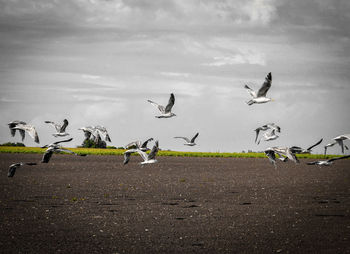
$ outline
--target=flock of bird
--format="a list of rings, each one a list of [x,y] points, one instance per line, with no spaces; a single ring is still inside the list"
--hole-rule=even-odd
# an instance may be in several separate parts
[[[152,137],[143,142],[139,141],[132,142],[125,146],[124,159],[123,165],[128,163],[132,154],[137,153],[142,157],[143,161],[141,164],[151,164],[157,162],[156,157],[159,150],[159,142],[156,140],[152,149],[147,148],[149,142],[153,141]],[[296,163],[300,163],[295,154],[300,154],[311,153],[313,148],[321,144],[323,140],[323,138],[316,143],[305,149],[298,146],[286,147],[270,147],[265,150],[265,153],[271,163],[276,167],[276,161],[277,159],[283,162],[290,160]],[[272,74],[268,73],[263,84],[257,92],[252,89],[247,85],[243,86],[253,98],[246,102],[249,105],[267,103],[273,99],[266,97],[272,83]],[[276,134],[281,132],[281,128],[274,123],[269,123],[255,129],[255,143],[259,144],[262,140],[266,142],[276,140],[279,136]],[[88,126],[79,128],[84,132],[85,140],[93,140],[96,144],[102,141],[111,142],[110,137],[106,128],[102,126]],[[26,132],[33,138],[36,143],[39,143],[39,136],[34,126],[22,121],[13,121],[8,124],[10,129],[11,135],[14,136],[18,129],[23,142]],[[66,142],[70,142],[73,138],[59,141],[44,146],[41,148],[47,148],[42,158],[41,163],[48,163],[54,153],[64,152],[79,155],[70,150],[63,148],[60,144]],[[176,116],[172,111],[175,101],[175,95],[171,93],[168,103],[165,107],[151,100],[146,100],[158,109],[160,114],[154,117],[159,118],[170,118]],[[343,142],[350,139],[350,133],[334,137],[332,142],[324,146],[324,154],[326,155],[328,148],[337,144],[341,147],[341,151],[344,155],[344,149],[349,149]],[[52,121],[45,121],[45,123],[52,125],[57,132],[52,134],[55,138],[71,135],[65,131],[69,123],[67,119],[63,119],[63,124],[58,124]],[[350,157],[350,154],[345,156],[338,157],[327,160],[316,161],[306,163],[309,165],[322,165],[327,166],[331,165],[334,161]],[[37,165],[37,163],[28,162],[26,163],[21,162],[10,165],[8,173],[8,177],[13,177],[17,168],[23,165]],[[199,135],[198,131],[191,139],[184,137],[176,136],[175,139],[182,139],[185,141],[184,145],[189,146],[196,146],[195,140]],[[262,131],[263,133],[260,138],[258,139]],[[145,153],[150,150],[150,153]],[[79,156],[85,156],[84,154]]]

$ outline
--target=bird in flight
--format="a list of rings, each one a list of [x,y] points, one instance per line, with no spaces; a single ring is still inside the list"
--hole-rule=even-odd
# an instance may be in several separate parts
[[[189,146],[194,146],[196,145],[195,141],[199,134],[200,133],[196,133],[194,137],[192,137],[191,141],[189,138],[185,137],[182,137],[178,136],[173,138],[180,138],[185,140],[187,142],[183,144]]]
[[[171,112],[173,106],[175,102],[175,97],[173,93],[171,93],[167,106],[165,107],[161,105],[157,104],[157,103],[150,100],[146,100],[150,103],[156,107],[157,107],[161,114],[162,115],[156,116],[154,117],[159,118],[170,118],[174,116],[176,116],[177,115]]]
[[[350,157],[350,155],[346,155],[346,156],[339,157],[328,159],[330,160],[316,161],[312,162],[308,162],[307,165],[314,165],[325,166],[329,166],[333,164],[334,162],[334,161],[342,159],[346,159]]]
[[[312,145],[306,149],[304,149],[298,146],[294,146],[290,147],[290,148],[293,153],[300,154],[310,154],[312,150],[312,148],[316,147],[317,146],[322,143],[323,139],[321,138],[318,142]]]
[[[21,134],[23,140],[25,136],[25,132],[27,132],[34,140],[34,142],[39,143],[39,139],[38,134],[34,126],[32,125],[25,124],[21,123],[19,123],[15,125],[17,126],[11,128],[11,130],[19,130]]]
[[[155,144],[152,149],[150,153],[148,155],[146,152],[142,151],[139,149],[131,149],[124,152],[124,160],[123,164],[125,165],[129,162],[131,154],[136,152],[142,157],[144,161],[139,164],[149,164],[156,163],[157,161],[155,158],[159,150],[159,145],[158,141],[155,141]]]
[[[67,119],[64,119],[62,125],[54,122],[52,121],[45,121],[45,123],[50,124],[55,128],[56,132],[57,133],[51,134],[55,137],[63,137],[69,135],[65,130],[69,123]]]
[[[246,102],[249,105],[251,105],[255,103],[259,104],[264,103],[266,103],[272,100],[271,98],[266,97],[266,95],[271,86],[272,80],[272,75],[270,71],[266,77],[264,82],[261,87],[258,91],[257,93],[253,90],[247,85],[244,86],[244,89],[245,87],[250,95],[251,95],[252,99]]]

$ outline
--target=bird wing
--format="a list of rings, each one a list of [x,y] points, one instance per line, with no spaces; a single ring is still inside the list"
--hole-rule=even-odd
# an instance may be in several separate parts
[[[271,72],[266,76],[265,81],[259,90],[257,96],[260,97],[265,97],[267,93],[271,86],[272,78]]]
[[[244,87],[253,98],[256,98],[257,96],[256,92],[250,88],[246,83]]]
[[[136,152],[140,154],[139,155],[144,159],[142,160],[147,161],[149,157],[148,157],[147,153],[144,152],[139,149],[136,149]]]
[[[54,151],[52,148],[48,148],[44,154],[42,158],[42,161],[40,162],[44,163],[48,163],[50,159],[51,158]]]
[[[25,131],[23,130],[19,130],[19,132],[21,136],[22,142],[24,140],[25,136]]]
[[[328,160],[328,162],[331,162],[337,160],[343,159],[350,158],[350,155],[347,155],[345,156],[333,158]]]
[[[129,162],[131,154],[135,152],[137,152],[138,149],[131,149],[124,152],[124,159],[123,164],[125,165]]]
[[[140,148],[140,143],[142,142],[138,141],[133,141],[135,142],[132,142],[126,145],[125,148],[126,149],[136,148]]]
[[[260,127],[256,129],[255,130],[256,133],[255,144],[258,138],[259,134],[259,133],[261,129]]]
[[[295,154],[293,153],[292,152],[288,147],[286,150],[286,153],[285,153],[288,158],[296,163],[299,163],[299,161]]]
[[[336,141],[339,145],[341,148],[342,153],[344,154],[344,147],[343,140],[341,139],[337,139]]]
[[[52,144],[56,144],[56,145],[60,143],[67,142],[69,142],[73,140],[73,138],[69,138],[71,139],[68,139],[60,141],[55,142]]]
[[[58,148],[60,149],[55,149],[55,152],[64,152],[77,155],[76,153],[70,150],[63,148]]]
[[[291,146],[293,147],[290,147],[291,152],[294,153],[300,153],[304,150],[300,147],[296,146]]]
[[[171,112],[171,110],[175,102],[175,97],[173,93],[171,93],[168,103],[165,109],[165,113],[167,113]]]
[[[272,150],[268,149],[264,151],[266,152],[265,153],[271,163],[274,165],[276,164],[276,159],[275,152]]]
[[[310,150],[321,143],[323,140],[323,138],[321,138],[318,142],[311,146],[306,149],[306,150]]]
[[[150,138],[148,139],[142,143],[143,144],[139,147],[143,148],[147,148],[147,146],[148,142],[153,140],[153,138]]]
[[[180,138],[184,139],[187,143],[190,143],[190,140],[186,137],[182,137],[178,136],[173,138]]]
[[[191,143],[194,143],[195,139],[198,137],[199,133],[196,133],[194,137],[191,139]]]
[[[24,130],[24,131],[28,132],[29,135],[33,138],[36,143],[39,143],[39,138],[34,126],[30,125],[28,125],[18,124],[14,129]]]
[[[158,148],[159,144],[157,140],[155,143],[155,144],[152,149],[148,156],[148,158],[149,160],[154,159],[155,159],[155,157],[159,149]]]
[[[50,124],[57,130],[55,131],[60,132],[61,126],[61,125],[56,123],[52,121],[46,121],[44,122]]]
[[[164,114],[165,113],[165,109],[164,106],[157,104],[157,103],[150,100],[147,100],[147,101],[156,107],[157,107],[160,112]]]
[[[277,125],[274,123],[269,123],[265,125],[267,126],[265,127],[276,130],[278,132],[282,131],[281,130],[281,128]]]
[[[64,133],[66,128],[68,125],[69,124],[67,119],[64,119],[63,122],[64,122],[62,126],[61,127],[58,132],[63,133]]]
[[[312,162],[308,162],[305,164],[310,165],[315,165],[319,163],[319,161],[314,161]]]

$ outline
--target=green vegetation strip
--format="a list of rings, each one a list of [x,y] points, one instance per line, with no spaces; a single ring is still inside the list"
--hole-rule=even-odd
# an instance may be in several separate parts
[[[202,152],[191,152],[169,151],[159,151],[158,155],[161,156],[191,157],[214,157],[237,158],[266,158],[264,153],[236,153]],[[109,149],[87,148],[68,148],[78,154],[97,155],[122,155],[125,150],[121,149]],[[22,153],[41,154],[45,152],[46,148],[34,147],[18,147],[0,146],[0,153]],[[299,158],[326,159],[326,158],[339,157],[339,155],[329,155],[325,156],[320,154],[302,154],[296,156]]]

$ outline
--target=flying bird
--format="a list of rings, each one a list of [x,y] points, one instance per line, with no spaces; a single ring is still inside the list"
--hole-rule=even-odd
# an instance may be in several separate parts
[[[149,142],[153,140],[153,138],[150,138],[148,139],[142,143],[141,141],[135,141],[130,143],[125,146],[125,149],[139,149],[144,152],[150,150],[147,146]]]
[[[265,131],[270,129],[274,129],[278,132],[282,131],[281,130],[281,128],[277,125],[274,123],[269,123],[264,125],[260,127],[259,127],[254,130],[256,133],[255,142],[255,144],[257,140],[259,135],[260,131]]]
[[[89,140],[91,138],[95,139],[96,134],[97,135],[96,131],[93,127],[89,126],[85,127],[82,127],[77,130],[81,130],[83,131],[85,136],[85,140]]]
[[[24,165],[28,165],[32,166],[33,165],[37,165],[37,163],[33,163],[31,162],[27,163],[19,162],[21,163],[16,163],[9,166],[8,175],[8,177],[13,177],[15,175],[17,168],[18,168]]]
[[[338,157],[327,160],[320,161],[308,162],[307,165],[314,165],[325,166],[329,166],[333,164],[335,160],[345,159],[350,157],[350,155],[345,155],[347,156]]]
[[[16,131],[17,130],[12,128],[16,127],[18,124],[25,125],[26,125],[26,122],[16,120],[14,121],[13,121],[9,123],[8,123],[12,138],[13,136],[14,138]],[[25,131],[23,130],[18,130],[20,133],[22,140],[23,141],[25,137]]]
[[[102,137],[105,141],[111,142],[111,140],[107,130],[104,126],[95,126],[94,128],[98,135]]]
[[[250,95],[251,95],[252,99],[247,102],[245,102],[249,105],[251,105],[255,103],[259,104],[268,102],[272,100],[271,98],[267,98],[266,95],[271,86],[272,80],[272,76],[270,71],[266,77],[264,82],[261,87],[258,91],[257,93],[253,90],[247,85],[244,86],[244,89],[245,87]]]
[[[294,146],[290,147],[290,148],[293,153],[300,154],[310,154],[312,150],[315,146],[317,146],[322,143],[323,139],[321,138],[319,141],[306,149],[304,149],[298,146]]]
[[[148,155],[146,152],[142,151],[139,149],[131,149],[124,152],[124,160],[123,164],[125,165],[129,162],[131,154],[137,152],[142,157],[144,161],[139,164],[149,164],[156,163],[157,161],[155,158],[159,150],[159,145],[158,141],[155,141],[155,144],[152,149],[150,153]]]
[[[195,140],[198,136],[199,134],[200,133],[196,133],[194,137],[190,140],[189,138],[185,137],[180,137],[178,136],[173,138],[180,138],[185,140],[187,142],[183,145],[191,146],[195,146],[196,145]]]
[[[25,134],[26,131],[32,138],[33,138],[36,143],[39,143],[39,138],[34,126],[26,124],[18,123],[16,126],[11,128],[11,130],[19,130],[21,134],[22,138],[23,141]]]
[[[156,107],[157,107],[161,114],[162,115],[156,116],[154,117],[158,118],[169,118],[177,115],[171,112],[173,106],[175,102],[175,97],[173,93],[171,93],[167,106],[165,107],[154,102],[150,100],[146,100],[149,102]]]
[[[349,148],[345,145],[344,144],[344,140],[350,139],[350,134],[346,134],[338,136],[332,139],[335,141],[324,146],[324,155],[326,155],[327,149],[329,147],[331,147],[335,145],[336,144],[338,144],[341,148],[342,153],[344,154],[344,147],[347,151]]]
[[[64,119],[62,125],[54,122],[52,121],[45,121],[45,123],[50,124],[56,129],[56,133],[52,134],[55,137],[63,137],[68,135],[70,134],[65,132],[66,128],[67,127],[69,123],[67,119]]]
[[[86,156],[86,154],[78,154],[72,151],[61,147],[59,144],[65,142],[69,142],[74,138],[69,138],[71,139],[59,141],[52,143],[48,145],[43,146],[42,148],[47,148],[47,149],[44,154],[41,161],[43,163],[48,163],[54,153],[64,152],[73,154],[78,156]]]
[[[272,148],[267,148],[265,151],[266,156],[268,157],[270,162],[276,167],[276,154],[278,155],[280,160],[284,162],[288,161],[288,159],[289,159],[296,163],[299,163],[299,161],[295,154],[292,152],[290,148],[286,147],[270,147]]]

